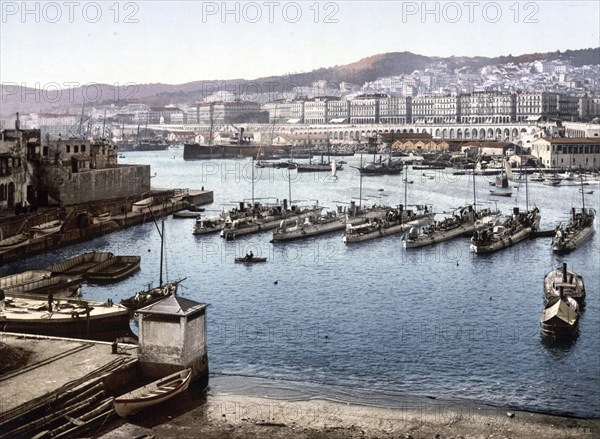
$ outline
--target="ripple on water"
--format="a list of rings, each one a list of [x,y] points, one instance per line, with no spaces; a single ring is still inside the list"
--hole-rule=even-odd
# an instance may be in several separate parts
[[[553,255],[548,238],[527,241],[499,253],[483,256],[470,254],[468,237],[407,253],[397,236],[354,245],[343,244],[340,232],[310,240],[280,245],[269,244],[269,232],[226,243],[218,235],[192,236],[193,221],[166,219],[165,276],[171,279],[187,277],[180,290],[183,296],[211,304],[208,310],[208,346],[212,373],[238,375],[275,379],[268,387],[285,394],[291,387],[312,397],[327,396],[336,399],[394,404],[410,395],[470,400],[525,409],[600,417],[599,360],[600,340],[596,333],[600,323],[599,233],[577,251],[565,256]],[[113,286],[84,285],[84,293],[90,298],[119,300],[158,281],[160,245],[155,224],[145,224],[80,244],[0,267],[2,274],[47,266],[59,259],[92,250],[142,255],[141,271]],[[251,195],[250,179],[235,173],[247,168],[248,161],[187,162],[163,158],[160,153],[129,153],[129,160],[151,164],[157,187],[206,187],[215,191],[215,211]],[[543,308],[543,275],[564,261],[584,276],[589,295],[581,318],[578,338],[565,345],[550,344],[540,336],[539,316]],[[421,180],[418,172],[409,172],[415,183],[408,189],[408,202],[432,203],[437,213],[472,201],[472,181],[436,172],[436,180]],[[319,199],[320,204],[332,208],[359,195],[359,173],[346,166],[335,184],[318,175],[302,176],[292,184],[292,198],[302,200]],[[549,229],[568,217],[568,210],[582,201],[576,187],[554,189],[539,184],[530,184],[530,202],[541,208],[543,229]],[[403,203],[404,193],[400,178],[363,178],[363,203]],[[255,196],[287,198],[289,188],[284,174],[275,172],[256,181]],[[256,255],[268,257],[269,263],[246,266],[233,263],[233,258],[251,249]],[[506,215],[516,203],[524,208],[524,196],[521,190],[513,199],[496,201]],[[478,202],[489,202],[487,181],[477,179]],[[585,204],[600,206],[600,198],[595,195]],[[226,168],[226,175],[214,171]]]

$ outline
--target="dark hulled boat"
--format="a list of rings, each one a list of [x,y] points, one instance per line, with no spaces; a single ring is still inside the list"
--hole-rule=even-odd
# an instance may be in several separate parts
[[[6,301],[4,316],[0,317],[0,330],[4,331],[30,334],[112,341],[119,337],[128,337],[132,335],[129,325],[129,311],[121,305],[115,305],[110,302],[102,302],[78,299],[57,299],[52,301],[52,307],[50,307],[47,299],[28,295],[12,294]]]

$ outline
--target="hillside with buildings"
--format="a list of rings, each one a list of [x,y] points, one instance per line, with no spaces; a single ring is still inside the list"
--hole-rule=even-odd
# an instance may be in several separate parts
[[[217,79],[196,81],[184,84],[146,84],[124,83],[118,86],[105,84],[89,84],[85,86],[60,90],[57,84],[26,86],[19,84],[4,83],[1,87],[2,103],[0,114],[2,120],[12,120],[15,113],[61,113],[80,114],[82,106],[95,107],[110,105],[122,106],[132,102],[156,107],[169,105],[182,106],[200,102],[242,100],[260,103],[303,97],[333,96],[347,98],[363,93],[384,93],[405,97],[435,94],[458,94],[495,91],[510,92],[547,92],[566,93],[578,96],[597,95],[600,90],[600,47],[572,51],[529,54],[493,58],[479,57],[429,57],[407,52],[388,53],[371,56],[347,65],[319,69],[309,72],[260,78],[222,81]]]

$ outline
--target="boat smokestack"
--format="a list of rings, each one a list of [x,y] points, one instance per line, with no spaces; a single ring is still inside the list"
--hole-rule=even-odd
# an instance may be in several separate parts
[[[287,199],[283,199],[283,210],[286,211],[288,210],[288,203]]]
[[[19,112],[16,113],[15,130],[20,130],[20,125]]]
[[[563,263],[563,282],[566,283],[567,281],[567,263]]]
[[[514,207],[513,210],[513,218],[514,220],[518,220],[519,216],[519,209],[518,207]]]

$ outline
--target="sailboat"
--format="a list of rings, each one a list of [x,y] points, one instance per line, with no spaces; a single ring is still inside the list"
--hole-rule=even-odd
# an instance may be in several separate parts
[[[594,223],[596,212],[594,209],[585,207],[585,195],[583,189],[583,178],[581,175],[581,184],[582,208],[579,213],[574,207],[571,211],[571,217],[568,224],[564,227],[560,223],[557,228],[552,243],[553,252],[568,252],[575,249],[589,238],[595,232]]]
[[[154,288],[149,288],[146,290],[140,291],[129,297],[121,300],[121,305],[122,305],[133,311],[149,305],[171,295],[176,295],[178,284],[186,279],[182,279],[174,282],[166,283],[163,282],[163,270],[164,248],[164,214],[161,218],[161,227],[159,228],[152,211],[149,209],[161,239],[160,254],[159,286]]]
[[[384,161],[380,155],[378,163],[375,159],[375,153],[374,155],[372,163],[360,167],[360,173],[368,176],[379,175],[396,175],[400,174],[403,170],[403,164],[401,160],[392,160],[391,144],[390,142],[388,150],[388,158]]]
[[[497,175],[495,183],[496,187],[508,188],[509,184],[509,180],[514,180],[512,169],[506,158],[503,158],[502,168],[501,169],[501,174]]]
[[[331,170],[334,162],[330,161],[329,150],[330,146],[328,141],[327,147],[328,155],[328,159],[326,163],[324,160],[323,154],[321,154],[321,158],[319,163],[313,163],[311,158],[308,163],[301,163],[297,162],[295,163],[297,172],[327,172]],[[342,163],[336,163],[335,166],[336,172],[343,169]]]
[[[423,233],[419,234],[418,228],[413,227],[409,230],[408,234],[403,237],[403,244],[405,248],[415,248],[429,245],[453,239],[460,236],[469,235],[475,231],[488,227],[497,221],[501,216],[499,210],[493,211],[487,207],[477,211],[477,204],[475,184],[475,169],[473,172],[473,204],[466,207],[460,208],[458,212],[438,223],[424,228]]]
[[[526,210],[521,212],[518,207],[514,207],[512,215],[506,219],[499,225],[476,231],[471,238],[470,250],[477,254],[489,253],[509,247],[529,237],[538,230],[541,217],[537,206],[529,212],[528,207],[529,204],[528,193],[527,173],[525,180],[526,194]]]

